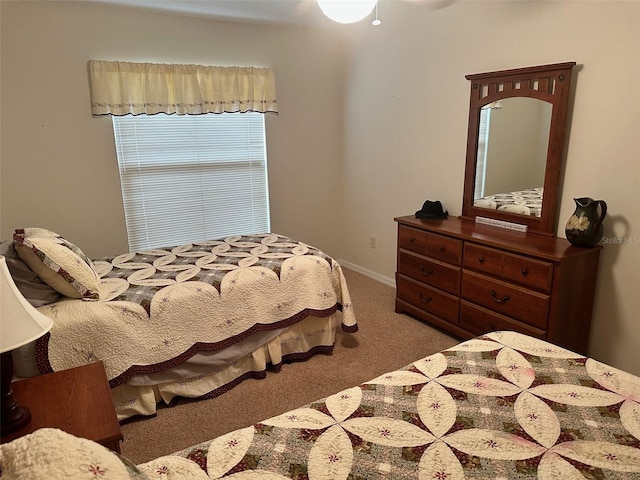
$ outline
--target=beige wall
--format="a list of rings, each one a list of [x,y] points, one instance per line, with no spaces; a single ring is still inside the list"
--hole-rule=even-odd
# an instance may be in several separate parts
[[[574,208],[572,197],[589,196],[606,199],[610,207],[605,236],[612,239],[602,250],[590,355],[640,375],[640,327],[635,300],[639,279],[640,237],[634,194],[639,184],[640,112],[631,94],[640,75],[640,64],[634,61],[640,44],[640,2],[459,1],[418,4],[398,0],[381,2],[379,12],[383,24],[376,28],[364,23],[330,31],[238,24],[144,12],[84,3],[1,1],[2,38],[0,234],[5,239],[16,226],[45,225],[64,234],[94,257],[126,251],[127,244],[110,119],[90,117],[86,62],[90,59],[272,66],[276,72],[281,115],[267,118],[272,230],[298,237],[381,280],[392,283],[395,269],[396,227],[392,217],[414,213],[425,199],[440,199],[452,215],[461,213],[469,86],[464,74],[571,60],[578,62],[558,234]],[[377,249],[369,248],[369,236],[377,237]]]
[[[4,240],[18,227],[43,226],[62,234],[81,247],[91,258],[128,251],[111,118],[91,118],[87,65],[89,59],[274,67],[280,115],[266,115],[272,231],[302,239],[336,255],[341,239],[333,234],[339,226],[340,196],[331,190],[341,157],[341,40],[339,32],[220,22],[82,2],[1,1],[2,43],[1,233]]]
[[[415,213],[426,199],[441,200],[452,215],[461,214],[469,89],[465,74],[567,61],[578,61],[563,190],[560,207],[559,235],[564,236],[564,224],[575,208],[573,197],[589,196],[607,201],[610,210],[605,225],[605,236],[628,243],[605,245],[602,251],[589,353],[594,357],[640,375],[640,316],[637,305],[640,276],[640,211],[636,206],[636,193],[640,184],[640,137],[637,133],[640,117],[637,98],[633,96],[640,74],[640,63],[636,61],[640,39],[640,2],[592,1],[527,1],[435,2],[446,7],[434,10],[408,1],[382,2],[379,10],[382,26],[359,25],[350,31],[353,48],[347,73],[347,109],[345,115],[344,203],[345,213],[343,258],[392,280],[395,269],[396,226],[393,217]],[[369,249],[369,235],[377,235],[377,249]]]

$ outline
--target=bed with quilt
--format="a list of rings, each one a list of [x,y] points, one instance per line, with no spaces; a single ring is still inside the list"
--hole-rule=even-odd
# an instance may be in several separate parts
[[[543,187],[538,187],[524,190],[488,195],[474,201],[474,206],[477,207],[530,216],[540,217],[541,213],[543,193]]]
[[[53,456],[63,456],[66,448],[84,453],[87,448],[97,449],[112,460],[105,478],[194,479],[378,479],[541,479],[640,479],[640,378],[590,358],[517,332],[501,331],[480,336],[310,404],[135,467],[112,454],[99,445],[55,431],[39,434],[68,438],[53,449],[53,441],[41,442],[24,437],[2,447],[2,469],[14,474],[38,467],[24,462],[16,467],[22,450],[37,453],[39,448]],[[76,453],[65,457],[78,465],[78,471],[88,464],[90,456]],[[55,465],[45,465],[47,476],[27,478],[55,479]],[[92,461],[106,470],[107,461],[94,454]],[[118,469],[130,476],[107,477]]]
[[[38,306],[39,311],[53,319],[54,325],[50,332],[29,346],[14,353],[15,372],[19,377],[61,370],[100,360],[104,362],[119,420],[139,415],[152,415],[160,402],[169,404],[177,397],[202,398],[216,396],[246,378],[264,376],[268,366],[276,369],[285,361],[304,360],[317,353],[331,353],[339,324],[346,332],[355,332],[357,328],[348,290],[340,265],[317,248],[278,234],[240,235],[196,243],[129,253],[90,261],[80,249],[59,235],[46,229],[30,228],[15,231],[13,244],[2,250],[8,258],[12,248],[16,255],[7,261],[19,289],[22,283],[11,266],[20,261],[39,280],[59,293],[55,300]]]

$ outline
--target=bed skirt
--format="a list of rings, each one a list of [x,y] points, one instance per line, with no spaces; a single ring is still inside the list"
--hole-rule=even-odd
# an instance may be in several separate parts
[[[134,386],[129,383],[114,387],[111,391],[119,422],[133,417],[154,415],[159,404],[171,405],[175,400],[182,397],[202,399],[215,397],[229,390],[247,378],[265,378],[268,366],[278,370],[282,363],[288,361],[305,360],[317,353],[331,353],[335,342],[336,329],[340,322],[339,312],[327,317],[317,317],[311,316],[293,325],[265,344],[222,369],[177,380],[153,385],[138,385]]]

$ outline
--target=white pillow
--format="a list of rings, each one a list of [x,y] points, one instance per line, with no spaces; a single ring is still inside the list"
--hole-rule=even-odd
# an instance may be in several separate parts
[[[103,480],[148,480],[148,476],[137,468],[132,462],[101,445],[88,439],[79,438],[57,429],[44,428],[0,446],[0,465],[2,478],[17,480],[85,480],[91,478]]]
[[[44,282],[19,258],[12,240],[7,240],[0,243],[0,255],[5,257],[7,266],[14,282],[19,291],[32,306],[38,307],[59,301],[61,297],[61,294]]]
[[[49,286],[68,297],[95,300],[99,299],[100,285],[100,280],[93,267],[92,263],[79,248],[58,234],[42,228],[25,228],[16,230],[13,237],[16,251],[21,260]]]

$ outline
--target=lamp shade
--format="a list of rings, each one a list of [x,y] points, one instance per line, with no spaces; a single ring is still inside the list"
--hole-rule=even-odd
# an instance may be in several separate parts
[[[339,23],[353,23],[361,20],[372,12],[378,0],[316,0],[319,6],[325,16]]]
[[[5,257],[0,255],[0,353],[8,352],[37,339],[50,330],[53,324],[52,320],[37,310],[25,299],[16,286],[8,269]]]

